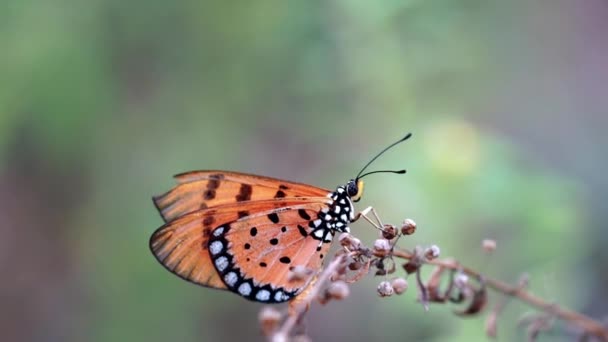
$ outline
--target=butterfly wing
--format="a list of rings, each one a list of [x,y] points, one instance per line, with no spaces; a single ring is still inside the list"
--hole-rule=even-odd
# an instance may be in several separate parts
[[[153,198],[154,202],[165,222],[169,222],[187,213],[202,209],[209,208],[236,202],[264,200],[276,198],[305,197],[321,197],[329,194],[328,190],[304,184],[249,174],[223,171],[213,170],[209,171],[194,171],[176,175],[178,185],[166,193]]]
[[[274,212],[278,210],[292,211],[288,208],[299,208],[312,217],[316,209],[321,207],[328,199],[324,197],[303,197],[301,198],[261,200],[229,204],[213,208],[198,210],[182,216],[165,224],[154,233],[150,240],[150,247],[157,260],[173,273],[186,280],[201,285],[221,289],[233,289],[226,286],[223,273],[217,270],[219,255],[211,254],[209,248],[213,249],[213,241],[217,240],[212,232],[216,233],[220,227],[228,225],[235,227],[230,235],[230,239],[237,238],[234,243],[246,238],[245,232],[249,232],[246,228],[249,223],[243,223],[258,217],[268,217],[267,213]],[[259,228],[269,230],[259,236],[266,235],[275,230],[267,224]],[[235,250],[229,249],[232,254],[239,249],[235,244]],[[272,209],[278,206],[285,209]],[[234,260],[240,262],[240,257]],[[238,230],[244,233],[237,234]],[[306,223],[300,218],[302,224]],[[244,212],[248,213],[243,217]]]
[[[213,263],[228,289],[248,299],[261,302],[274,303],[288,301],[304,290],[321,266],[329,248],[332,236],[329,230],[319,230],[327,235],[311,234],[316,229],[313,221],[317,220],[322,210],[327,207],[328,198],[320,198],[318,202],[301,204],[289,203],[283,207],[264,212],[258,212],[231,223],[222,225],[212,231],[209,243],[209,250]],[[297,279],[289,279],[290,270],[296,266],[301,266],[313,271]]]

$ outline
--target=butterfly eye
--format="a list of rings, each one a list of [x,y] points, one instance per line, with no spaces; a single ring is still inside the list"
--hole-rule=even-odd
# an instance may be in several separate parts
[[[348,196],[351,197],[353,197],[357,195],[358,189],[357,185],[354,180],[350,180],[348,183],[346,188]]]

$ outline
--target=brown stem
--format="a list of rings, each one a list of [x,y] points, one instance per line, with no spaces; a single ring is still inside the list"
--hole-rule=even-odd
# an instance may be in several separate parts
[[[521,286],[514,286],[496,279],[490,278],[484,276],[486,286],[504,294],[515,297],[528,304],[538,309],[572,324],[597,337],[604,341],[608,341],[608,329],[601,323],[587,316],[572,310],[559,306],[558,304],[549,302],[531,293]],[[462,265],[452,260],[446,260],[437,259],[426,262],[427,263],[444,267],[450,269],[460,271],[472,277],[479,279],[480,273],[468,267]],[[397,257],[409,260],[415,257],[413,253],[406,251],[394,249],[393,255]]]

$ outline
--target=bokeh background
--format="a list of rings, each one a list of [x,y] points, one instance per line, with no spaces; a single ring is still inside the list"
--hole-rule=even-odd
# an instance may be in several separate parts
[[[443,256],[454,256],[492,276],[515,283],[522,273],[529,273],[534,293],[601,319],[608,313],[608,235],[607,126],[608,40],[608,2],[599,0],[478,1],[474,0],[274,2],[130,1],[106,0],[45,2],[28,0],[4,0],[0,12],[0,246],[0,330],[5,341],[180,341],[261,340],[256,316],[261,306],[226,292],[208,290],[182,281],[162,268],[148,250],[148,237],[162,222],[149,198],[173,186],[172,174],[194,169],[233,169],[304,182],[331,188],[346,181],[377,151],[410,130],[415,137],[378,160],[374,168],[408,168],[407,176],[379,175],[367,179],[366,195],[358,208],[374,205],[386,221],[397,223],[409,216],[418,222],[418,233],[402,241],[402,246],[439,244]],[[434,305],[425,313],[412,292],[382,300],[374,292],[379,279],[370,277],[352,287],[352,295],[343,302],[311,309],[307,328],[314,340],[353,341],[373,340],[462,341],[484,340],[484,315],[463,320],[452,315],[453,306]],[[530,309],[512,301],[499,322],[499,341],[525,340],[525,330],[516,326],[519,318]],[[559,324],[543,341],[571,340],[575,331]],[[376,234],[365,223],[352,226],[361,239],[371,244]],[[495,238],[499,247],[490,258],[479,247],[483,238]]]

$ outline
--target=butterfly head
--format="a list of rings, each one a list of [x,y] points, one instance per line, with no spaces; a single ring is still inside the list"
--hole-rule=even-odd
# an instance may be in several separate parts
[[[345,185],[347,195],[350,197],[353,202],[358,202],[361,198],[363,194],[364,183],[361,179],[355,180],[356,179],[352,179]]]

